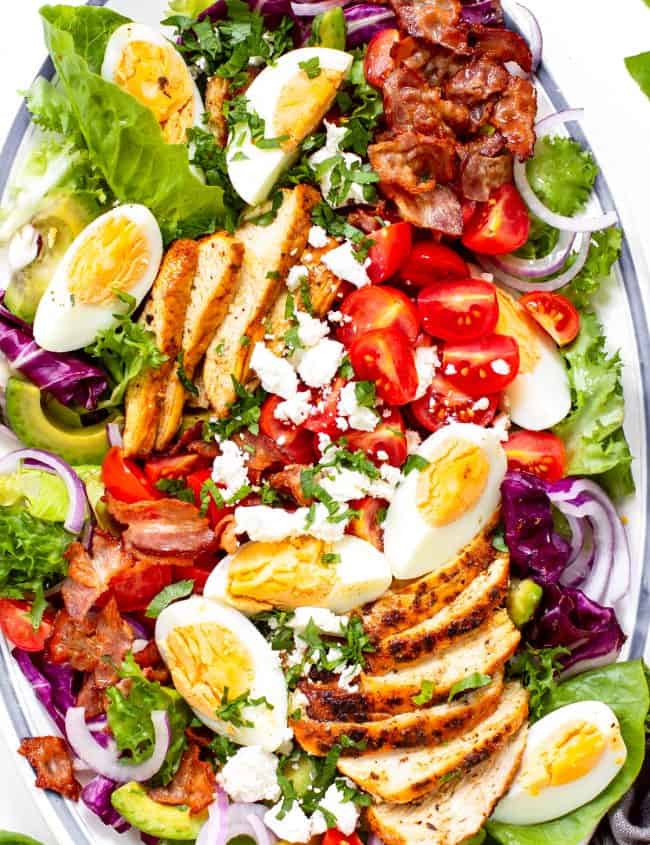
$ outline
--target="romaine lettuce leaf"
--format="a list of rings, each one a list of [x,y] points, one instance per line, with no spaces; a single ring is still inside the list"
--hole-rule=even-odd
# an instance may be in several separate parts
[[[169,7],[169,13],[183,15],[193,19],[197,18],[199,14],[211,5],[214,0],[170,0]]]
[[[650,52],[645,52],[634,56],[626,57],[625,64],[629,73],[638,84],[643,92],[650,98]],[[650,4],[649,0],[646,0],[647,4]]]
[[[60,477],[51,473],[35,469],[22,468],[13,473],[0,476],[0,506],[7,507],[20,503],[36,518],[51,522],[63,522],[67,512],[69,500],[65,485]],[[79,466],[74,469],[85,484],[90,503],[94,507],[104,493],[104,486],[101,479],[101,468],[97,466]]]
[[[526,826],[518,826],[488,821],[487,829],[490,835],[504,845],[579,845],[594,832],[601,818],[631,787],[642,766],[645,749],[645,723],[650,703],[648,687],[641,661],[632,661],[625,663],[618,663],[577,676],[558,685],[551,693],[544,715],[561,707],[578,701],[599,700],[610,706],[617,716],[628,752],[626,763],[617,776],[604,791],[591,802],[556,820],[541,824]]]
[[[575,342],[561,350],[567,366],[573,401],[573,410],[554,430],[565,442],[569,462],[568,475],[601,475],[601,480],[611,494],[625,495],[634,492],[634,484],[630,469],[632,458],[626,438],[622,428],[624,419],[624,400],[621,382],[621,363],[619,355],[608,356],[605,350],[605,340],[599,320],[592,311],[581,314],[581,331]]]
[[[190,169],[187,146],[166,144],[154,116],[135,99],[99,75],[106,44],[112,32],[127,19],[105,8],[87,7],[46,6],[41,9],[47,46],[93,162],[100,170],[118,201],[145,204],[157,218],[166,241],[182,236],[196,237],[216,229],[223,216],[223,192],[221,187],[204,185]]]

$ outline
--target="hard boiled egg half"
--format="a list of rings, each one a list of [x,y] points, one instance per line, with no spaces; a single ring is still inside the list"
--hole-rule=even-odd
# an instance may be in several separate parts
[[[411,579],[432,572],[452,559],[490,522],[500,503],[500,487],[506,472],[507,460],[497,432],[471,424],[452,423],[439,430],[426,439],[416,451],[428,463],[420,471],[411,471],[397,489],[388,510],[384,526],[384,552],[396,579]]]
[[[269,751],[275,751],[288,737],[287,718],[288,697],[286,684],[278,656],[251,622],[238,611],[200,597],[193,597],[170,605],[158,617],[155,632],[156,644],[171,674],[175,687],[192,708],[197,717],[212,730],[242,745],[258,745]],[[242,697],[251,702],[262,699],[259,703],[234,708],[234,715],[227,719],[224,707]],[[220,719],[219,711],[225,715]]]
[[[274,608],[288,610],[306,606],[324,608],[340,614],[347,612],[379,597],[389,588],[392,578],[385,556],[368,542],[353,536],[346,536],[335,543],[325,543],[308,535],[275,542],[249,542],[223,561],[211,574],[204,588],[204,596],[227,603],[245,613],[252,614]]]
[[[496,821],[518,825],[538,824],[558,818],[588,803],[603,791],[618,773],[625,763],[627,752],[616,715],[607,705],[598,701],[582,701],[563,707],[551,713],[530,727],[526,747],[518,774],[509,791],[497,806],[493,816]]]
[[[187,66],[179,53],[160,32],[138,23],[127,23],[115,29],[107,44],[101,70],[102,77],[113,83],[132,96],[152,113],[160,126],[166,142],[172,144],[185,144],[187,130],[194,126],[201,126],[204,109],[200,94]]]
[[[495,332],[513,337],[519,345],[520,365],[518,375],[505,391],[508,412],[513,422],[520,427],[535,431],[539,431],[550,428],[560,422],[571,411],[571,395],[566,368],[554,342],[537,324],[511,295],[501,289],[497,289],[499,317]]]
[[[314,47],[291,51],[263,70],[255,79],[245,94],[253,122],[257,116],[264,121],[264,137],[254,143],[249,124],[241,123],[234,128],[227,150],[228,175],[237,193],[250,205],[257,205],[266,199],[282,171],[292,163],[303,140],[315,131],[333,104],[338,90],[351,68],[353,57],[346,52],[328,48]]]
[[[97,218],[77,236],[66,252],[39,303],[34,322],[34,337],[39,346],[52,352],[66,352],[82,348],[92,342],[99,331],[109,328],[115,323],[115,314],[124,312],[126,305],[117,294],[128,295],[138,305],[149,291],[156,277],[163,255],[163,241],[158,223],[150,211],[143,205],[122,205]]]

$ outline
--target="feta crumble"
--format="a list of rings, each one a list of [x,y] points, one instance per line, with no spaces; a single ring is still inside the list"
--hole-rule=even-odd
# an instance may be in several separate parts
[[[226,763],[218,775],[217,780],[228,794],[232,801],[248,803],[254,803],[260,801],[277,801],[282,793],[277,780],[278,759],[276,755],[265,750],[260,746],[241,747]]]
[[[221,454],[214,459],[212,470],[212,479],[220,488],[225,499],[231,499],[238,490],[248,482],[247,465],[249,455],[241,450],[234,441],[225,440],[221,444]]]
[[[302,379],[309,387],[316,388],[325,387],[333,380],[345,354],[343,344],[328,338],[323,338],[319,343],[309,349],[302,355],[298,367],[298,371]]]
[[[329,328],[327,324],[311,316],[307,313],[303,311],[297,311],[295,315],[298,325],[298,336],[300,341],[305,347],[310,348],[315,346],[329,334]]]
[[[262,343],[256,343],[251,360],[250,365],[260,379],[262,386],[267,392],[279,395],[284,399],[290,399],[297,393],[298,383],[296,372],[288,361],[274,354]]]
[[[356,382],[350,382],[345,385],[341,391],[338,407],[339,414],[343,417],[347,417],[350,427],[357,430],[369,432],[374,431],[377,426],[379,420],[377,414],[371,409],[359,404],[356,393]]]
[[[313,225],[309,231],[308,242],[311,247],[318,249],[326,247],[329,242],[329,237],[325,229],[317,225]]]
[[[409,454],[411,454],[417,450],[422,441],[421,437],[417,431],[409,429],[407,429],[406,434],[407,449]]]
[[[328,468],[321,474],[320,484],[336,502],[343,503],[362,498],[366,495],[371,482],[369,478],[361,472],[344,468]]]
[[[330,196],[332,186],[331,173],[337,157],[341,156],[348,170],[356,164],[361,164],[362,160],[358,155],[350,152],[341,152],[340,144],[347,132],[346,127],[325,121],[326,135],[326,144],[309,157],[309,163],[315,171],[324,163],[331,161],[321,173],[320,185],[322,195],[331,207],[340,208],[350,204],[367,202],[364,195],[363,185],[356,183],[351,184],[346,195],[337,205],[333,205]]]
[[[418,378],[418,386],[415,399],[418,399],[425,395],[433,380],[435,372],[440,366],[440,361],[438,356],[436,347],[417,347],[415,354],[415,359]]]
[[[334,522],[328,520],[329,512],[323,503],[317,503],[313,509],[313,513],[306,507],[300,508],[293,512],[264,505],[241,506],[236,508],[234,528],[236,534],[247,534],[252,541],[277,542],[288,538],[309,535],[327,542],[334,542],[343,538],[348,521]],[[311,516],[314,520],[308,525]]]
[[[503,358],[498,358],[491,362],[491,368],[495,374],[506,376],[510,374],[511,370],[509,365]]]
[[[480,411],[487,410],[490,405],[490,400],[486,397],[482,397],[474,402],[472,406],[472,410]]]
[[[277,817],[282,812],[283,802],[279,802],[271,810],[267,811],[264,817],[264,823],[278,838],[290,843],[307,843],[312,837],[312,824],[298,802],[296,800],[282,818]]]
[[[335,276],[360,288],[370,284],[370,279],[367,273],[367,269],[370,264],[370,258],[361,263],[355,257],[353,244],[347,239],[342,245],[324,255],[321,261]]]
[[[311,391],[298,392],[294,397],[281,402],[277,405],[274,412],[274,417],[282,422],[291,423],[298,426],[305,422],[311,414],[313,409],[311,402]]]
[[[457,374],[457,370],[454,364],[448,364],[444,370],[444,374],[448,376]]]
[[[311,620],[321,633],[340,637],[343,626],[347,625],[349,621],[349,616],[345,615],[338,615],[327,609],[316,607],[300,607],[295,610],[294,615],[291,620],[286,624],[299,634],[304,633]]]
[[[19,271],[31,264],[38,256],[40,249],[41,237],[38,231],[31,224],[27,224],[18,230],[11,239],[7,253],[7,261],[11,273]]]
[[[345,801],[344,796],[336,783],[329,787],[319,804],[336,818],[336,828],[345,835],[350,836],[355,830],[358,823],[360,812],[356,804],[352,801]],[[327,829],[327,824],[322,831],[322,823],[318,816],[323,817],[322,813],[316,811],[312,817],[312,833],[320,833]]]
[[[304,266],[299,264],[292,267],[289,272],[286,281],[286,286],[290,291],[294,291],[299,288],[301,284],[309,278],[309,270]]]

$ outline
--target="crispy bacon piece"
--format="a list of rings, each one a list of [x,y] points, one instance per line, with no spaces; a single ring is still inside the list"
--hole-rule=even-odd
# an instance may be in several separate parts
[[[447,183],[455,177],[457,168],[457,158],[455,144],[447,138],[429,137],[409,130],[392,136],[369,147],[368,154],[373,168],[379,176],[381,186],[388,185],[395,186],[411,194],[427,194],[434,190],[438,183]]]
[[[100,690],[96,683],[94,674],[90,673],[85,676],[80,690],[77,696],[76,705],[85,708],[85,715],[86,719],[92,719],[97,717],[104,713],[106,708],[106,701],[102,690]]]
[[[475,54],[488,57],[503,63],[512,61],[518,64],[525,72],[530,73],[532,69],[532,55],[528,45],[521,35],[509,29],[476,25],[471,27],[470,38],[470,43]]]
[[[164,556],[171,555],[175,557],[194,557],[199,554],[216,548],[215,536],[206,518],[202,517],[198,509],[193,504],[174,499],[164,499],[131,503],[121,502],[108,492],[106,496],[109,512],[120,523],[128,526],[123,535],[124,542],[144,553]]]
[[[271,467],[284,465],[286,461],[281,450],[270,438],[263,434],[252,434],[248,429],[244,429],[239,432],[233,438],[240,448],[245,450],[251,455],[247,465],[250,479],[254,484],[258,482],[260,474]]]
[[[81,785],[75,778],[71,754],[63,738],[52,736],[44,736],[23,739],[19,748],[19,753],[28,759],[36,774],[36,786],[42,788],[54,791],[74,801],[78,800],[81,790]]]
[[[482,103],[496,95],[503,93],[507,88],[510,75],[503,65],[487,56],[481,56],[476,58],[459,70],[445,83],[444,88],[445,97],[458,101],[470,106]]]
[[[490,157],[477,152],[471,152],[465,159],[461,166],[461,184],[463,195],[468,199],[481,202],[489,200],[491,192],[502,185],[512,181],[513,165],[511,154],[507,154]]]
[[[153,800],[163,804],[172,805],[185,805],[189,807],[191,815],[198,814],[209,806],[213,801],[217,785],[214,773],[210,764],[199,759],[200,749],[198,744],[190,743],[188,749],[184,752],[179,769],[173,779],[167,786],[148,790],[148,794]]]
[[[447,186],[438,185],[434,190],[426,194],[411,194],[395,186],[389,185],[382,188],[385,194],[391,198],[396,204],[403,220],[421,228],[427,228],[449,236],[460,237],[463,230],[463,220],[461,204],[455,193]]]
[[[517,77],[510,77],[507,90],[501,99],[497,102],[490,121],[501,133],[506,140],[507,148],[522,160],[530,157],[533,152],[535,141],[535,134],[534,127],[537,109],[537,101],[536,94],[533,84],[528,80]]]
[[[305,496],[302,488],[301,479],[301,473],[306,468],[305,465],[295,464],[290,464],[282,470],[269,476],[269,485],[279,492],[285,493],[292,497],[299,506],[307,506],[311,504],[313,500]]]
[[[458,26],[460,18],[461,4],[460,0],[391,0],[391,4],[397,16],[400,27],[413,37],[422,39],[430,43],[440,45],[460,53],[465,53],[469,51],[466,28]]]
[[[88,612],[102,593],[107,589],[110,581],[113,577],[132,566],[134,562],[133,556],[126,551],[118,540],[110,535],[98,530],[94,533],[92,545],[92,557],[80,543],[72,543],[65,555],[69,563],[68,575],[62,586],[62,595],[66,609],[74,619],[82,619]]]

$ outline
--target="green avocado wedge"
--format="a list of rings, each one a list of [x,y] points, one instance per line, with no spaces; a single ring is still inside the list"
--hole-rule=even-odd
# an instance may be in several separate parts
[[[207,818],[207,812],[192,816],[188,808],[163,805],[152,800],[147,794],[143,786],[135,782],[129,782],[113,792],[111,799],[113,807],[132,825],[148,835],[175,841],[191,841],[196,839]]]
[[[24,444],[30,447],[44,449],[55,453],[72,465],[101,464],[109,446],[107,438],[105,422],[86,427],[72,427],[48,415],[41,404],[41,394],[39,388],[31,383],[12,376],[8,382],[6,390],[6,411],[10,427]]]

